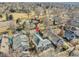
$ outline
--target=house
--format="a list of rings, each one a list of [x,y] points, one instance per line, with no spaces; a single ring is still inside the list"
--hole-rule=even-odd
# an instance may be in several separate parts
[[[27,36],[23,34],[14,34],[17,36],[14,36],[14,40],[12,41],[14,41],[13,46],[14,50],[20,49],[18,50],[23,51],[29,48],[29,41]]]
[[[51,42],[47,39],[43,39],[39,34],[35,33],[34,32],[34,37],[33,42],[34,42],[36,46],[36,50],[37,48],[40,52],[42,49],[42,51],[47,49],[51,47],[52,46]]]
[[[73,21],[72,19],[71,21],[71,25],[77,27],[79,27],[79,17],[74,17]]]
[[[69,30],[65,30],[64,37],[66,39],[69,41],[75,39],[76,37],[75,33],[74,32]]]

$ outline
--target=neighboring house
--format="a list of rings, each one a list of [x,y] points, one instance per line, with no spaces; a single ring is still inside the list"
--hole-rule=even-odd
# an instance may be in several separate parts
[[[29,44],[28,37],[27,36],[22,34],[19,34],[14,37],[14,41],[13,46],[14,50],[19,49],[21,51],[29,48]]]
[[[65,30],[64,38],[65,38],[69,41],[75,39],[76,37],[75,33],[74,32],[69,30]]]
[[[74,33],[77,34],[75,35],[79,37],[79,28],[76,27],[76,31],[75,29]]]
[[[71,25],[77,27],[79,27],[79,19],[75,19],[71,21]]]
[[[47,39],[43,39],[39,34],[35,33],[34,32],[34,37],[33,41],[35,44],[37,49],[40,50],[45,50],[51,47],[52,46],[51,42]]]

